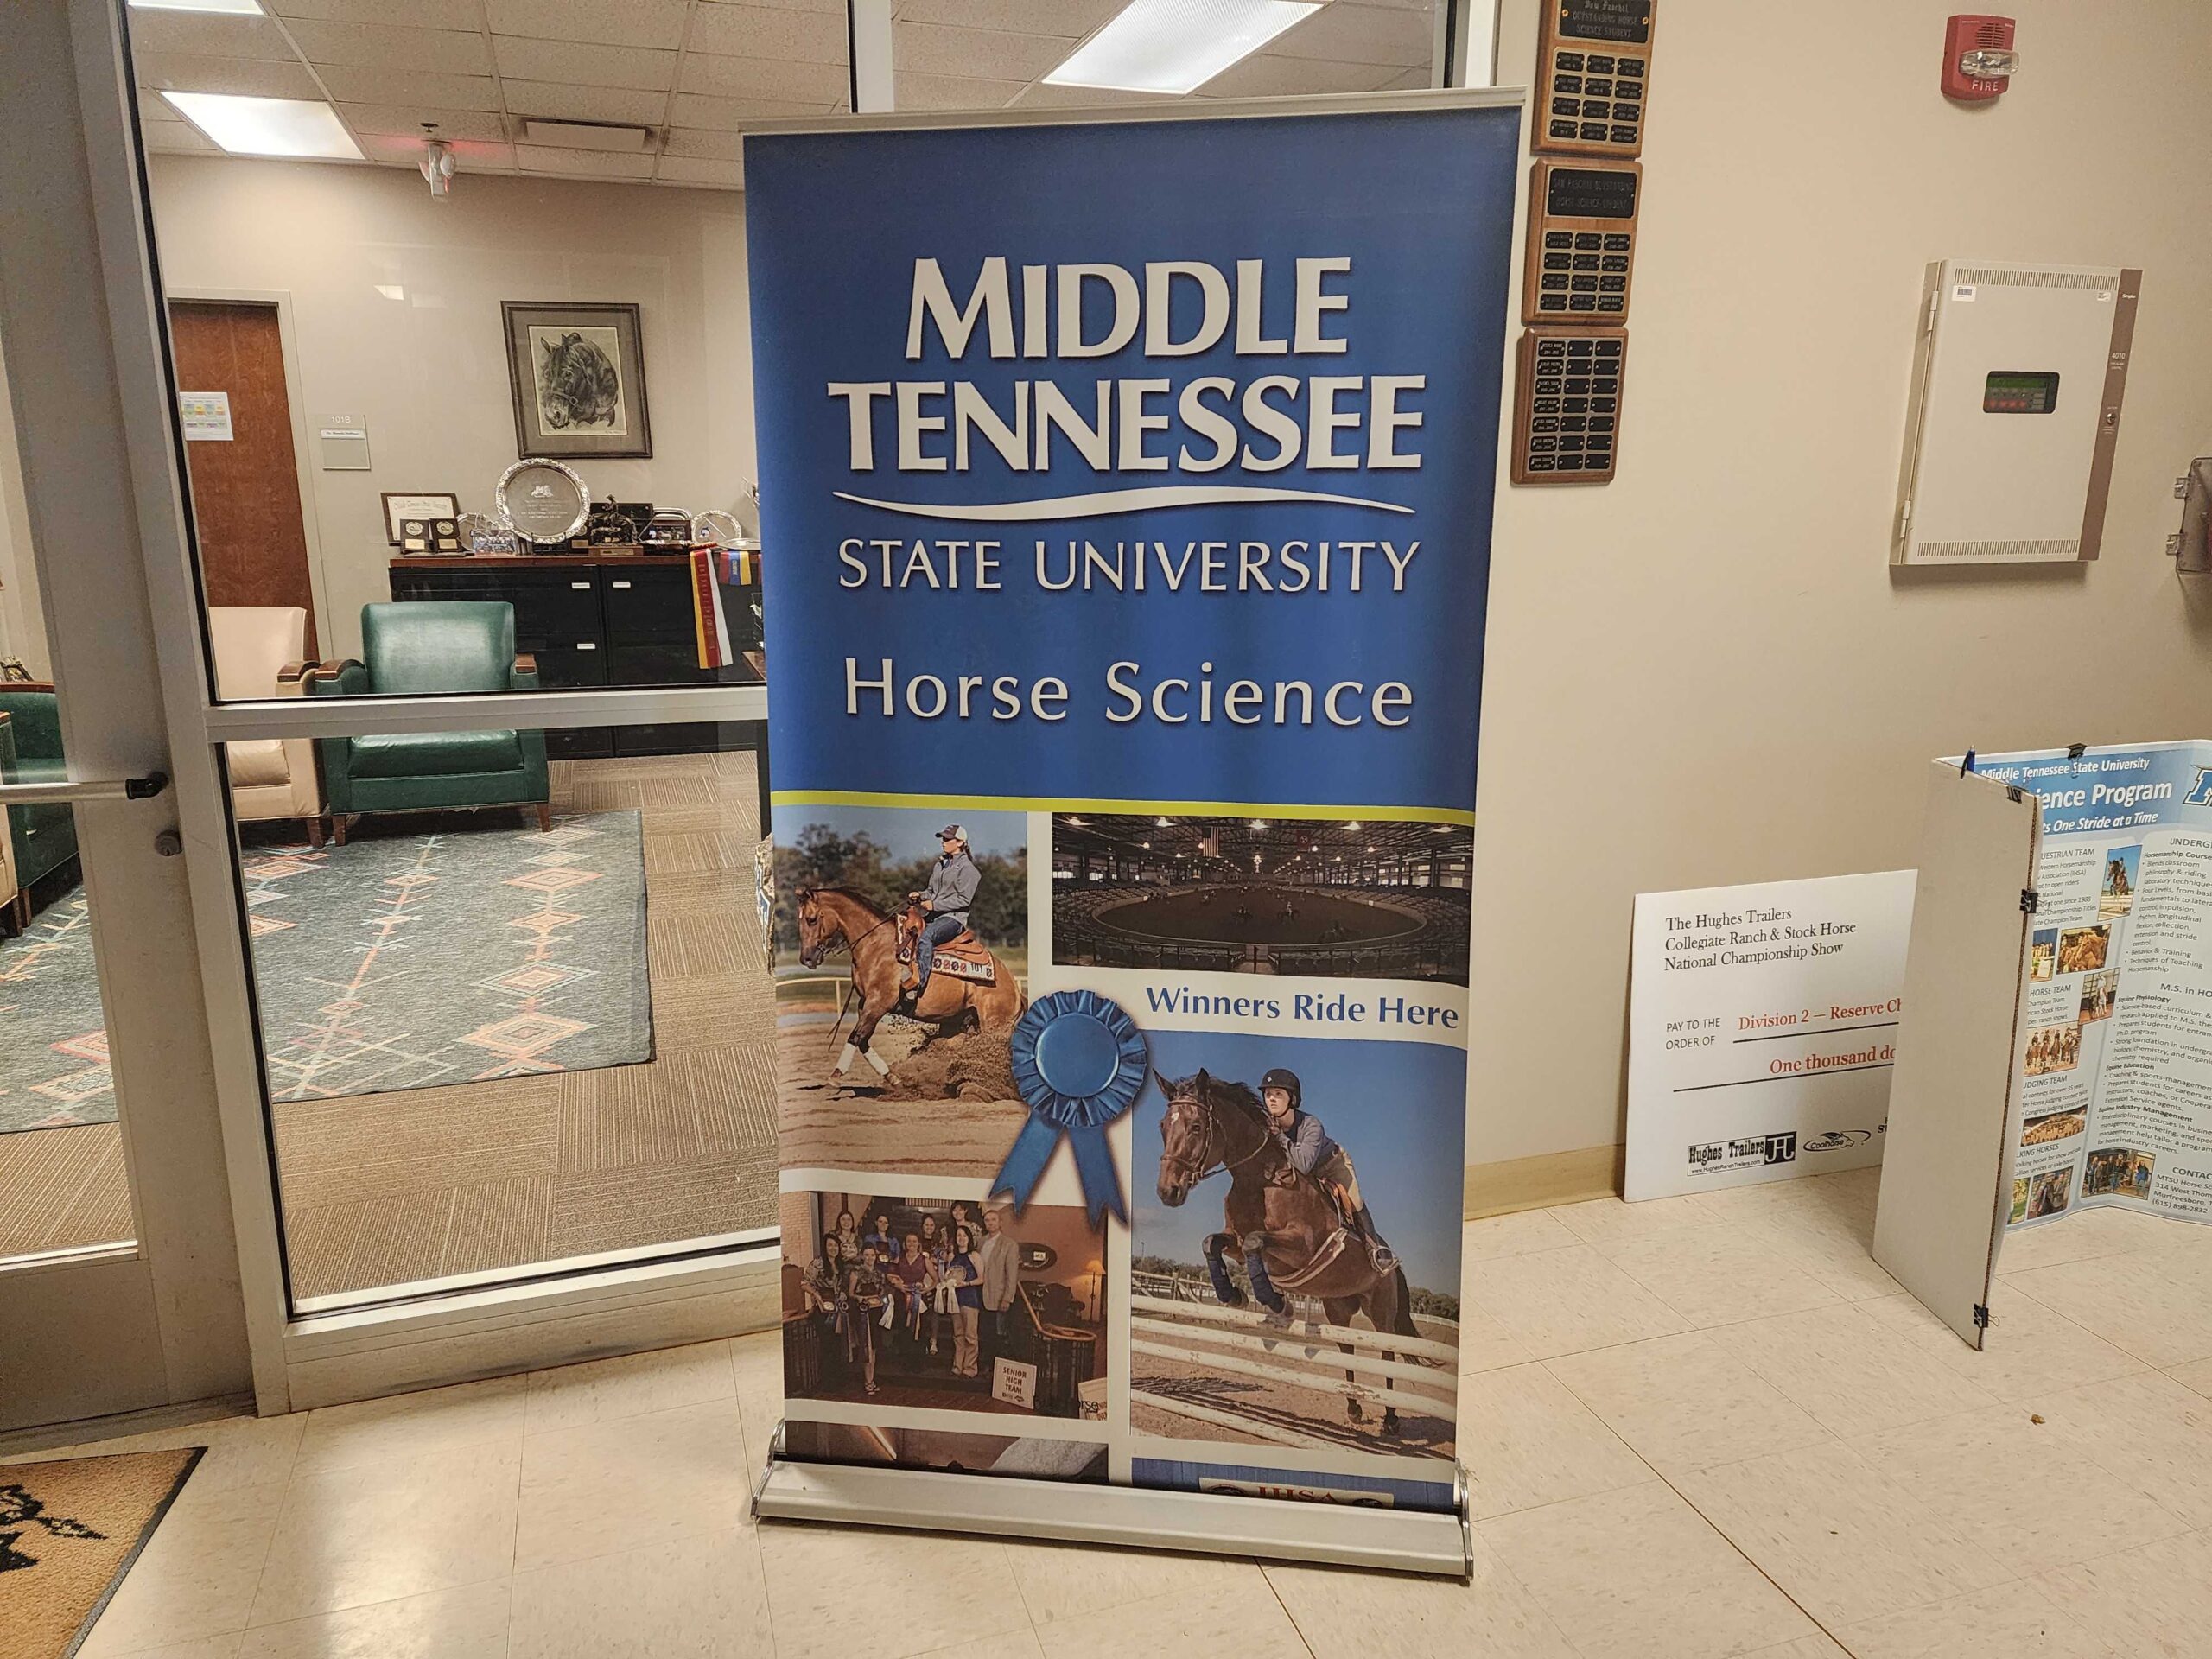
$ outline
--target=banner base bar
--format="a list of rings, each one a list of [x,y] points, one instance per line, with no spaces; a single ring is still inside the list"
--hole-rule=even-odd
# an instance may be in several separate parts
[[[1232,1495],[886,1467],[799,1462],[772,1457],[753,1501],[755,1518],[1047,1539],[1074,1542],[1319,1563],[1471,1580],[1473,1559],[1463,1485],[1458,1514],[1255,1498]]]

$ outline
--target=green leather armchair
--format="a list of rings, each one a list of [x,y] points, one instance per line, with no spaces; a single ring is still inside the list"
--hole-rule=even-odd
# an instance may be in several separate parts
[[[535,806],[541,830],[550,827],[550,786],[544,735],[537,729],[378,734],[318,740],[336,840],[343,845],[351,815],[505,805]],[[533,658],[515,654],[513,607],[506,602],[424,601],[366,605],[362,611],[363,658],[311,668],[306,686],[310,696],[422,695],[536,690],[538,679]]]
[[[10,716],[6,725],[12,735],[11,751],[0,758],[0,780],[20,783],[64,781],[67,777],[56,696],[52,685],[0,681],[0,711]],[[33,885],[78,855],[74,810],[67,804],[10,806],[6,812],[17,891],[14,901],[17,927],[27,926],[31,917]]]

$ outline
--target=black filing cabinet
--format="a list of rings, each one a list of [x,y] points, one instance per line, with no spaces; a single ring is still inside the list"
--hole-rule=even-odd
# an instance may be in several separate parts
[[[689,559],[680,555],[555,555],[509,559],[407,558],[391,561],[390,582],[394,601],[505,601],[514,607],[518,652],[534,655],[545,689],[759,683],[760,627],[753,606],[758,589],[724,585],[725,614],[740,661],[721,670],[702,669],[696,652]],[[693,753],[758,747],[757,732],[702,721],[547,731],[548,753],[551,758]]]

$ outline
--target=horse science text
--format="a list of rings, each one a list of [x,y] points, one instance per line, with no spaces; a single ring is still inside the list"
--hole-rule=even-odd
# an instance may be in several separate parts
[[[957,521],[944,535],[851,535],[835,544],[836,586],[855,594],[953,593],[1138,596],[1166,605],[1224,594],[1294,601],[1403,601],[1414,594],[1423,542],[1390,521],[1414,510],[1370,486],[1420,468],[1426,373],[1302,373],[1349,351],[1355,276],[1350,257],[1011,266],[1004,255],[982,258],[970,283],[957,283],[935,257],[913,261],[903,353],[909,362],[995,360],[1014,367],[986,381],[953,378],[825,381],[830,416],[843,427],[849,480],[838,499],[911,518]],[[1173,666],[1117,660],[1103,671],[1094,712],[1112,725],[1407,727],[1414,720],[1414,690],[1403,680],[1246,677],[1202,650]],[[989,672],[988,664],[887,656],[843,659],[844,714],[850,718],[1062,722],[1084,701],[1063,678]],[[1007,525],[1264,502],[1372,512],[1375,533],[1236,540],[1146,537],[1137,524],[1115,536],[1008,537]],[[1071,378],[1063,367],[1135,347],[1148,365],[1227,350],[1254,373]],[[973,500],[901,486],[916,475],[978,474]],[[1290,488],[1272,476],[1292,467],[1349,475]]]

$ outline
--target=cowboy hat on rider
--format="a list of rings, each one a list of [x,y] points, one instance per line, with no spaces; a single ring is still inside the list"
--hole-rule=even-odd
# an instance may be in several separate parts
[[[931,978],[936,949],[967,931],[969,913],[982,876],[969,855],[964,825],[952,822],[937,832],[943,851],[931,868],[926,887],[906,896],[925,918],[915,939],[916,980],[899,1001],[899,1012],[913,1015]]]

